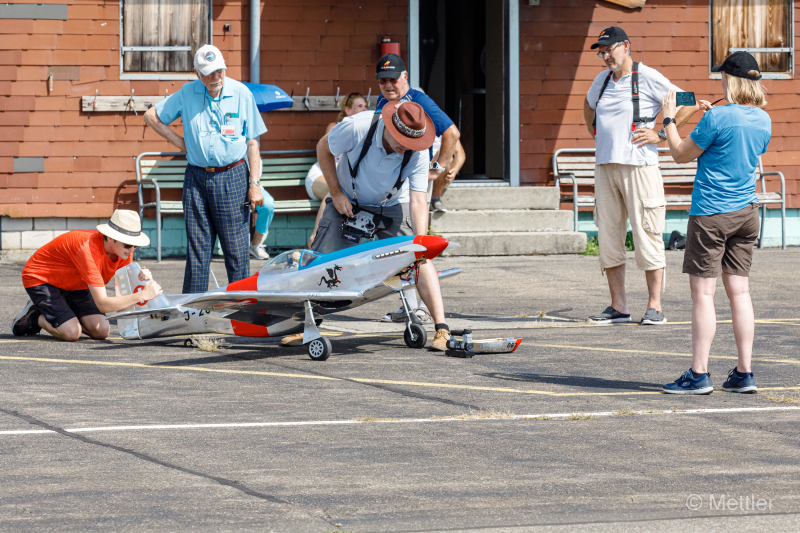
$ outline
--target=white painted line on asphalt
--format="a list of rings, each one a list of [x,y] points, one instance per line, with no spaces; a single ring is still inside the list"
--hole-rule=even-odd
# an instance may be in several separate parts
[[[517,415],[498,413],[489,413],[485,416],[480,414],[441,418],[401,419],[366,419],[317,421],[230,423],[120,426],[113,426],[67,429],[63,431],[73,433],[180,429],[203,429],[267,427],[318,426],[388,423],[423,423],[495,420],[542,420],[574,417],[579,419],[599,417],[619,417],[641,415],[668,414],[705,414],[800,410],[800,406],[782,406],[778,407],[766,407],[703,409],[671,410],[625,411],[585,412]],[[20,435],[50,433],[58,433],[50,430],[0,430],[0,435]]]

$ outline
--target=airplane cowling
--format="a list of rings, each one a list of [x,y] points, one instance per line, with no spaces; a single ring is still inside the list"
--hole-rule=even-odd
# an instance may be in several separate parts
[[[444,237],[433,235],[424,235],[415,237],[414,242],[415,244],[419,244],[425,247],[427,251],[415,252],[416,259],[420,259],[424,255],[426,259],[432,259],[438,256],[447,248],[449,241]]]

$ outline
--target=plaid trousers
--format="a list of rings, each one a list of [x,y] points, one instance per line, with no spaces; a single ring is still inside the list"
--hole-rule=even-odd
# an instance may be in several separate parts
[[[204,168],[188,164],[185,173],[183,196],[183,205],[187,238],[187,259],[182,293],[203,293],[209,289],[209,269],[216,238],[219,238],[224,257],[229,283],[249,277],[249,223],[248,184],[249,178],[246,164],[242,164],[223,172],[214,173],[206,172]]]

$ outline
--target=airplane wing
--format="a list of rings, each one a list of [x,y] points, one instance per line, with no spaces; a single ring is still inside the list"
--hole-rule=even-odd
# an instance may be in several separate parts
[[[106,315],[108,319],[134,319],[147,317],[160,318],[165,320],[182,316],[183,312],[176,306],[154,309],[141,309],[130,311],[123,311],[115,313],[109,313]]]
[[[263,311],[274,311],[278,308],[302,308],[305,301],[336,304],[346,301],[359,300],[365,298],[361,291],[236,291],[224,292],[220,291],[202,294],[181,303],[182,306],[210,312],[221,312],[232,311],[252,313],[257,313]]]
[[[224,292],[220,291],[202,294],[178,302],[181,307],[226,314],[235,313],[259,313],[267,310],[272,314],[292,316],[298,310],[302,310],[305,300],[324,304],[338,306],[342,303],[365,298],[361,291],[236,291]],[[108,319],[131,319],[149,317],[166,319],[180,317],[185,312],[176,305],[154,309],[143,309],[107,314]]]
[[[451,268],[453,269],[449,269],[443,270],[438,272],[438,279],[442,279],[463,273],[461,268]]]

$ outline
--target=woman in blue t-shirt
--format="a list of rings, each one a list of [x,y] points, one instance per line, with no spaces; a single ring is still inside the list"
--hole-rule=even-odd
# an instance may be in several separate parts
[[[756,172],[760,155],[766,152],[771,136],[771,119],[762,109],[766,104],[759,66],[754,57],[746,52],[735,52],[720,65],[713,67],[711,72],[722,72],[723,95],[730,105],[715,107],[705,100],[700,102],[705,114],[689,138],[682,142],[675,126],[676,98],[674,90],[664,97],[662,112],[666,122],[669,117],[674,119],[666,128],[671,153],[676,163],[687,163],[697,158],[698,166],[693,188],[683,272],[689,274],[692,300],[692,336],[693,352],[692,367],[673,383],[664,386],[663,392],[679,394],[711,394],[713,388],[707,366],[710,349],[716,330],[714,299],[717,276],[721,275],[731,306],[733,327],[738,351],[737,366],[730,371],[721,389],[731,392],[754,393],[758,390],[750,367],[754,333],[754,314],[749,291],[749,274],[754,246],[760,230],[755,190]]]

